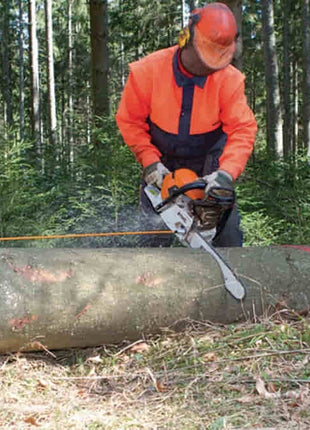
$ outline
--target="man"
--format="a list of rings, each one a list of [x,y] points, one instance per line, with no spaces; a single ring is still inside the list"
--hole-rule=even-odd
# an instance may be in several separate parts
[[[192,12],[188,28],[182,31],[183,36],[179,40],[179,45],[155,52],[136,62],[130,64],[130,71],[116,117],[117,123],[125,142],[143,167],[143,178],[147,184],[155,184],[160,188],[165,175],[179,168],[190,168],[206,180],[206,195],[216,186],[232,188],[233,181],[242,173],[252,151],[257,127],[253,113],[248,106],[244,92],[245,76],[230,64],[235,51],[237,32],[237,25],[233,14],[227,6],[221,3],[212,3]],[[240,217],[235,206],[213,243],[216,246],[242,246],[242,233],[239,228]],[[152,214],[150,204],[142,191],[141,198],[142,208],[146,214]]]

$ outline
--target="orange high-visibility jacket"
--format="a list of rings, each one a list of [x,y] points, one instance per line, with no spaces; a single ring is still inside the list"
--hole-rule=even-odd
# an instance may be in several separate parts
[[[136,62],[130,63],[130,71],[116,116],[117,123],[125,142],[135,155],[136,159],[145,167],[160,159],[170,170],[174,169],[172,161],[174,157],[180,161],[175,167],[191,167],[199,174],[205,158],[209,152],[216,154],[217,159],[211,170],[222,169],[228,172],[235,179],[242,173],[252,151],[257,128],[254,116],[247,103],[244,91],[245,75],[230,65],[205,77],[187,77],[180,72],[177,61],[178,47],[174,46],[153,53]],[[219,152],[214,151],[221,134],[225,134],[225,138]],[[186,163],[186,159],[193,159],[193,165]],[[201,166],[197,168],[198,157],[201,161]]]

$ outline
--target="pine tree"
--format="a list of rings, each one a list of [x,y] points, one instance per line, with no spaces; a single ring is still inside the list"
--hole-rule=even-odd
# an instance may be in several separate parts
[[[262,0],[262,19],[264,44],[265,72],[267,95],[267,109],[266,113],[267,117],[267,142],[270,153],[276,155],[281,156],[283,153],[283,144],[282,121],[280,96],[279,83],[279,75],[274,26],[274,15],[273,0]]]

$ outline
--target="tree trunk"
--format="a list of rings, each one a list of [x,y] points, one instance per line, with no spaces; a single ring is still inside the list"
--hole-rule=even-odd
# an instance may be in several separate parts
[[[181,28],[184,28],[186,24],[186,7],[185,0],[181,0]]]
[[[296,155],[297,149],[298,148],[299,130],[298,118],[299,114],[299,106],[298,99],[299,101],[298,82],[298,63],[296,57],[293,61],[292,74],[293,72],[293,115],[292,122],[293,120],[293,125],[292,130],[293,128],[292,150],[294,155]]]
[[[190,11],[193,11],[196,7],[197,9],[197,0],[187,0],[187,3],[189,7]]]
[[[108,59],[107,30],[107,0],[103,0],[99,1],[95,0],[90,0],[89,3],[91,36],[91,56],[92,78],[93,113],[96,123],[96,117],[100,117],[109,114],[108,91]]]
[[[278,66],[276,50],[276,44],[274,28],[274,19],[273,0],[262,0],[262,17],[263,31],[264,49],[265,67],[266,87],[267,97],[266,95],[267,133],[267,143],[270,153],[274,156],[281,156],[283,153],[283,138],[280,97],[278,71]]]
[[[170,327],[175,323],[186,319],[205,320],[227,324],[261,315],[285,297],[287,306],[299,311],[310,308],[309,274],[310,270],[310,248],[273,247],[269,248],[242,248],[222,249],[222,253],[239,276],[247,285],[247,295],[243,303],[238,302],[224,289],[222,274],[215,260],[208,254],[201,251],[183,248],[167,249],[60,249],[2,249],[0,253],[1,276],[0,281],[1,300],[0,305],[0,352],[37,349],[42,344],[51,349],[97,345],[138,339],[145,334],[158,333],[163,327]]]
[[[73,68],[73,54],[72,31],[72,5],[74,0],[67,0],[68,14],[68,135],[69,157],[69,164],[73,169],[74,159],[74,146],[72,133],[73,123],[73,90],[72,86]]]
[[[11,74],[10,51],[9,43],[10,27],[10,12],[11,0],[5,0],[3,6],[4,10],[3,17],[3,35],[2,33],[3,41],[3,57],[4,79],[4,93],[5,97],[6,113],[6,123],[10,128],[13,124],[12,104],[11,91]]]
[[[236,19],[238,30],[239,36],[237,40],[236,46],[236,50],[232,64],[241,71],[243,67],[242,56],[243,45],[242,42],[242,0],[222,0],[221,2],[227,4],[225,5],[229,6],[232,11],[233,12]]]
[[[91,143],[91,128],[92,124],[91,111],[91,95],[90,97],[91,91],[91,86],[89,81],[87,81],[86,84],[87,91],[86,102],[86,139],[87,145],[90,145]]]
[[[307,156],[310,157],[310,0],[303,0],[303,23],[304,31],[303,44],[304,50],[303,57],[304,61],[303,74],[304,78],[303,101],[303,127],[304,145],[307,151]]]
[[[23,33],[24,29],[23,6],[23,0],[18,0],[19,14],[19,74],[20,78],[19,91],[19,110],[20,122],[19,120],[20,128],[20,140],[24,140],[25,128],[25,124],[24,101],[24,37]]]
[[[290,34],[290,20],[287,18],[290,16],[291,6],[291,0],[285,0],[283,11],[283,25],[284,29],[283,40],[284,62],[284,110],[283,135],[283,154],[286,160],[292,153],[292,125],[291,102],[291,79],[292,81],[291,70],[290,47],[291,47]]]
[[[47,64],[47,74],[48,96],[49,127],[49,140],[51,148],[50,149],[51,160],[48,160],[48,164],[49,163],[55,164],[55,156],[57,148],[57,124],[56,111],[55,88],[54,70],[53,49],[53,37],[52,14],[52,4],[51,0],[45,0],[45,18],[46,40]]]
[[[28,0],[29,16],[29,36],[30,46],[29,44],[30,54],[31,84],[31,113],[32,131],[33,137],[35,141],[36,147],[36,157],[39,158],[41,151],[41,126],[40,111],[39,78],[39,71],[38,48],[38,44],[36,26],[36,7],[35,0]]]

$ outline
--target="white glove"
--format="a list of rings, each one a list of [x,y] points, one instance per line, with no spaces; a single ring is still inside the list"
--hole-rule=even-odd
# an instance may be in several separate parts
[[[203,178],[206,183],[205,193],[208,194],[209,190],[216,187],[220,188],[231,189],[233,188],[233,179],[231,175],[227,172],[223,170],[218,170],[216,171],[203,177]]]
[[[161,188],[163,181],[164,177],[171,172],[160,162],[155,162],[145,168],[143,172],[143,177],[145,181],[148,185],[155,185],[159,188]]]

